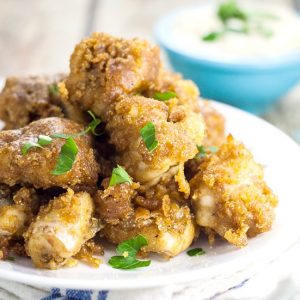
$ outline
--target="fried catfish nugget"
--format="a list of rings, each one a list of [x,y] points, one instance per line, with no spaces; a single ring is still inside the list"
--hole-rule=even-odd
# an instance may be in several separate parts
[[[109,178],[105,178],[102,183],[104,190],[98,190],[94,197],[96,208],[100,219],[110,224],[117,224],[121,220],[128,218],[133,212],[133,203],[132,199],[137,195],[137,189],[140,185],[137,183],[131,183],[133,184],[126,183],[120,184],[113,186],[109,186]]]
[[[75,138],[78,149],[78,153],[72,168],[70,171],[60,175],[52,175],[51,172],[55,167],[62,147],[65,142],[65,139],[54,138],[50,144],[42,148],[31,148],[26,155],[22,155],[22,147],[29,142],[36,142],[39,135],[45,135],[49,136],[57,133],[72,134],[77,133],[83,130],[82,126],[70,120],[59,118],[47,118],[36,121],[21,129],[17,130],[9,130],[0,132],[0,166],[1,170],[0,177],[0,182],[12,186],[19,184],[29,184],[35,187],[44,189],[55,186],[66,188],[73,187],[78,189],[91,187],[95,187],[98,177],[99,167],[96,161],[94,151],[91,145],[91,141],[90,136],[86,135]]]
[[[213,230],[229,242],[240,247],[247,245],[247,238],[252,237],[263,232],[270,230],[274,219],[274,209],[277,205],[277,198],[265,182],[263,176],[263,167],[255,162],[251,153],[244,146],[229,135],[226,142],[222,145],[217,153],[209,156],[203,160],[199,168],[198,174],[190,181],[191,191],[191,198],[196,216],[196,220],[199,225]]]
[[[37,209],[39,200],[35,190],[31,188],[24,187],[18,188],[14,187],[12,188],[6,185],[2,184],[0,186],[0,238],[5,237],[14,238],[23,236],[22,235],[29,225],[31,221],[33,216]]]
[[[190,246],[195,236],[195,224],[189,208],[185,205],[181,206],[171,201],[169,195],[159,192],[155,196],[152,192],[150,195],[157,198],[162,197],[159,201],[159,205],[155,208],[151,210],[144,208],[148,203],[150,204],[152,199],[146,199],[145,195],[139,194],[139,184],[135,183],[124,183],[113,186],[108,186],[108,179],[105,179],[102,185],[106,188],[102,191],[98,191],[95,197],[95,202],[96,210],[101,218],[105,223],[102,233],[110,241],[117,244],[141,234],[147,239],[149,245],[141,249],[143,253],[153,252],[158,253],[167,258],[175,256]],[[144,207],[138,205],[143,203]]]
[[[200,94],[198,89],[194,82],[183,79],[180,74],[172,73],[168,72],[163,69],[161,69],[157,80],[153,89],[148,90],[145,94],[149,97],[154,97],[156,92],[160,92],[160,93],[172,91],[177,96],[165,102],[172,110],[175,107],[183,107],[187,110],[193,111],[194,115],[204,119],[204,121],[206,128],[206,133],[205,138],[201,144],[205,146],[219,146],[225,141],[225,118],[213,107],[209,101],[200,99]]]
[[[58,90],[57,85],[65,76],[61,74],[53,76],[38,76],[16,77],[11,77],[7,79],[4,87],[0,95],[0,119],[5,122],[5,129],[15,129],[23,127],[36,120],[49,117],[66,117],[80,122],[84,120],[83,113],[74,107],[68,102],[63,101]]]
[[[51,200],[49,204],[43,207],[40,211],[35,221],[32,222],[28,230],[24,235],[26,242],[26,251],[38,268],[56,269],[68,263],[71,258],[78,253],[85,242],[94,236],[99,229],[98,221],[92,217],[94,210],[93,200],[89,194],[85,192],[76,193],[72,190],[68,189],[67,193]]]
[[[65,79],[66,95],[70,101],[78,105],[86,110],[90,109],[105,121],[110,117],[107,113],[107,109],[109,105],[115,102],[120,95],[134,95],[148,88],[152,85],[158,74],[160,66],[159,49],[156,47],[151,46],[148,42],[137,39],[128,40],[114,37],[103,33],[94,33],[92,36],[80,42],[76,47],[71,57],[70,64],[70,75]]]
[[[141,207],[136,208],[132,215],[116,224],[106,224],[103,230],[105,237],[112,242],[117,244],[134,237],[139,234],[143,235],[148,240],[148,245],[141,249],[142,253],[147,253],[152,252],[157,253],[166,258],[174,257],[186,249],[190,246],[195,236],[195,225],[189,209],[187,206],[181,207],[175,203],[171,203],[169,196],[165,196],[162,200],[162,207],[159,209],[151,211]]]
[[[183,115],[172,121],[168,119],[169,108],[163,102],[141,96],[135,96],[133,97],[125,97],[117,103],[113,113],[114,117],[107,122],[106,129],[110,136],[110,142],[116,147],[117,153],[116,161],[123,166],[134,179],[142,184],[151,182],[156,183],[164,173],[168,171],[172,166],[176,166],[194,157],[197,152],[197,140],[201,143],[204,133],[204,129],[202,120],[194,120],[193,124],[196,128],[190,129],[186,124],[186,115],[183,111]],[[148,150],[141,136],[140,130],[151,121],[155,128],[155,135],[158,142],[157,148],[152,153]]]

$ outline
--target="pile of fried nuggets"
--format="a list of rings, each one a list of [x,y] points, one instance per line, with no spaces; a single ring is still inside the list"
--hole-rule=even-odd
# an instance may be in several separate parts
[[[5,123],[5,128],[0,133],[0,255],[3,260],[13,253],[30,257],[36,267],[54,269],[74,264],[75,258],[93,262],[93,255],[102,253],[101,238],[115,244],[142,234],[149,244],[141,249],[143,253],[155,252],[167,258],[174,257],[189,247],[201,232],[208,235],[209,242],[213,243],[216,234],[238,247],[247,246],[247,239],[271,229],[277,198],[263,180],[263,167],[255,162],[251,153],[230,135],[226,139],[224,131],[224,118],[207,101],[199,100],[199,92],[193,83],[165,70],[161,65],[158,48],[138,39],[127,40],[113,37],[102,33],[95,33],[77,45],[71,57],[69,74],[50,77],[34,76],[21,78],[15,77],[8,78],[0,97],[0,117]],[[40,135],[71,134],[82,131],[89,122],[88,109],[101,120],[100,128],[103,134],[98,137],[88,134],[77,137],[78,154],[71,170],[64,174],[54,176],[51,172],[55,165],[64,139],[55,139],[46,147],[33,149],[24,156],[21,151],[23,143],[34,140]],[[141,128],[150,121],[154,124],[158,146],[153,152],[149,151],[140,135]],[[132,183],[126,182],[109,187],[109,181],[113,168],[118,165],[122,166],[132,178]],[[167,101],[154,100],[155,93],[170,91],[177,95]],[[210,152],[210,146],[218,147],[217,153]],[[199,155],[199,146],[206,151]]]

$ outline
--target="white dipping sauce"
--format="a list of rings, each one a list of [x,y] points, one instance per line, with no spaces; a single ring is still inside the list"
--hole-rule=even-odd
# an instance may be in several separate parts
[[[265,28],[270,29],[273,33],[269,38],[255,31],[251,31],[247,34],[235,33],[227,33],[219,39],[214,41],[208,42],[202,40],[202,37],[211,32],[222,30],[223,25],[217,15],[218,5],[214,4],[208,4],[198,8],[185,10],[176,16],[171,30],[171,34],[178,43],[176,48],[181,49],[186,53],[188,52],[194,55],[221,60],[240,60],[246,58],[252,59],[271,58],[297,51],[300,51],[300,18],[298,14],[289,7],[258,2],[246,3],[241,0],[238,4],[242,10],[249,12],[266,13],[278,17],[275,19],[262,18],[262,23]]]

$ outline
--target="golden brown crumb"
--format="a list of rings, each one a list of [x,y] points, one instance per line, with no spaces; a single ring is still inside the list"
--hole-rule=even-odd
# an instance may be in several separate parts
[[[47,118],[36,121],[21,129],[17,130],[0,131],[0,166],[1,170],[0,177],[0,182],[13,186],[17,184],[28,184],[38,188],[44,189],[55,186],[64,187],[95,187],[98,178],[99,166],[95,159],[95,154],[91,144],[91,137],[86,135],[76,138],[76,143],[78,147],[78,152],[75,163],[70,171],[61,175],[52,175],[51,172],[55,167],[61,148],[65,142],[65,139],[54,138],[50,145],[41,149],[34,148],[24,156],[21,151],[25,143],[36,140],[39,135],[51,135],[57,133],[74,134],[83,130],[82,126],[70,120],[59,118]]]
[[[265,182],[263,178],[263,167],[255,162],[251,153],[244,146],[229,135],[226,142],[222,145],[217,153],[208,156],[204,158],[195,177],[190,181],[191,191],[191,198],[194,208],[198,225],[212,229],[231,243],[240,247],[247,245],[247,237],[251,237],[263,232],[270,230],[274,219],[274,209],[277,205],[277,198]]]

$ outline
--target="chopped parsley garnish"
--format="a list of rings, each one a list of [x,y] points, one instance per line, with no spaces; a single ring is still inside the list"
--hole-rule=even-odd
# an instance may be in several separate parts
[[[59,89],[57,84],[56,83],[49,86],[49,92],[54,95],[59,95]]]
[[[41,146],[45,146],[51,144],[52,140],[52,138],[48,136],[44,135],[39,135],[38,140],[38,144]]]
[[[117,246],[116,251],[118,255],[119,256],[114,256],[110,258],[109,262],[108,262],[113,268],[126,270],[149,266],[151,264],[151,260],[140,260],[136,259],[137,254],[140,249],[144,246],[148,245],[148,243],[146,239],[141,235],[139,235],[129,240],[123,242]]]
[[[214,41],[218,39],[223,36],[224,32],[222,31],[219,32],[215,31],[216,32],[212,32],[202,37],[202,40],[205,41],[209,42],[210,41]]]
[[[146,146],[150,153],[151,153],[156,149],[158,145],[158,141],[156,139],[155,125],[151,122],[149,122],[140,130],[140,134]]]
[[[56,175],[60,175],[65,173],[72,169],[76,156],[78,152],[78,148],[74,138],[84,135],[90,132],[96,136],[101,135],[95,131],[97,127],[101,122],[101,119],[95,117],[95,115],[90,111],[87,112],[92,118],[92,120],[87,126],[84,130],[78,133],[74,134],[56,133],[49,136],[43,135],[38,136],[37,142],[33,141],[28,142],[23,145],[21,149],[21,154],[26,155],[31,148],[42,148],[50,144],[53,140],[53,138],[60,138],[66,140],[65,144],[62,146],[55,168],[50,174]]]
[[[217,16],[221,21],[223,25],[222,29],[218,31],[213,31],[203,36],[202,39],[203,41],[210,42],[215,41],[221,38],[227,33],[231,32],[241,34],[248,34],[251,32],[256,32],[266,37],[272,36],[273,32],[269,29],[264,27],[262,23],[262,19],[278,20],[278,17],[271,15],[267,13],[256,12],[254,13],[243,10],[237,3],[235,0],[229,0],[220,4],[217,11]],[[233,27],[230,25],[232,20],[238,20],[240,23],[240,27]]]
[[[163,101],[167,101],[178,96],[177,95],[175,92],[169,91],[165,91],[167,92],[156,92],[153,97],[156,100]]]
[[[48,145],[52,142],[52,138],[48,136],[43,135],[39,135],[38,138],[37,142],[31,141],[28,142],[23,145],[21,149],[22,155],[26,155],[31,148],[44,148],[42,147]]]
[[[233,19],[237,19],[242,21],[246,21],[248,20],[248,16],[247,13],[242,10],[235,1],[231,0],[228,1],[223,3],[219,6],[217,14],[220,20],[225,24],[229,22],[229,21]]]
[[[113,186],[119,184],[127,182],[131,184],[132,182],[132,180],[128,173],[127,173],[125,169],[118,165],[117,166],[117,167],[113,169],[111,177],[109,182],[109,186]]]
[[[36,142],[28,142],[24,144],[21,149],[22,155],[26,155],[31,148],[44,148]]]
[[[198,156],[202,157],[206,156],[207,153],[206,152],[205,147],[201,145],[202,146],[197,145],[198,152]]]
[[[92,117],[92,121],[90,122],[85,130],[85,133],[87,133],[91,131],[93,135],[97,136],[101,135],[101,133],[97,133],[96,130],[97,126],[101,123],[101,119],[100,118],[96,118],[92,111],[90,111],[90,110],[86,112]]]
[[[205,251],[201,248],[193,248],[195,249],[188,250],[187,253],[189,256],[199,256],[205,254]]]
[[[74,137],[75,135],[66,134],[62,133],[56,133],[49,136],[52,138],[58,138],[67,139],[71,137]]]
[[[65,173],[71,170],[75,161],[78,152],[78,148],[76,143],[72,137],[68,137],[70,138],[67,138],[65,143],[62,147],[55,167],[53,171],[50,173],[53,175],[60,175]]]
[[[197,157],[201,157],[200,158],[204,157],[209,153],[216,153],[218,151],[218,147],[213,146],[205,147],[202,145],[197,145],[198,152]]]
[[[90,133],[88,132],[92,132],[93,135],[98,136],[102,134],[96,132],[97,126],[101,123],[101,119],[95,117],[95,115],[90,111],[86,112],[92,117],[92,120],[83,131],[80,132],[75,134],[71,134],[57,133],[51,135],[52,138],[61,138],[63,139],[74,138]]]

